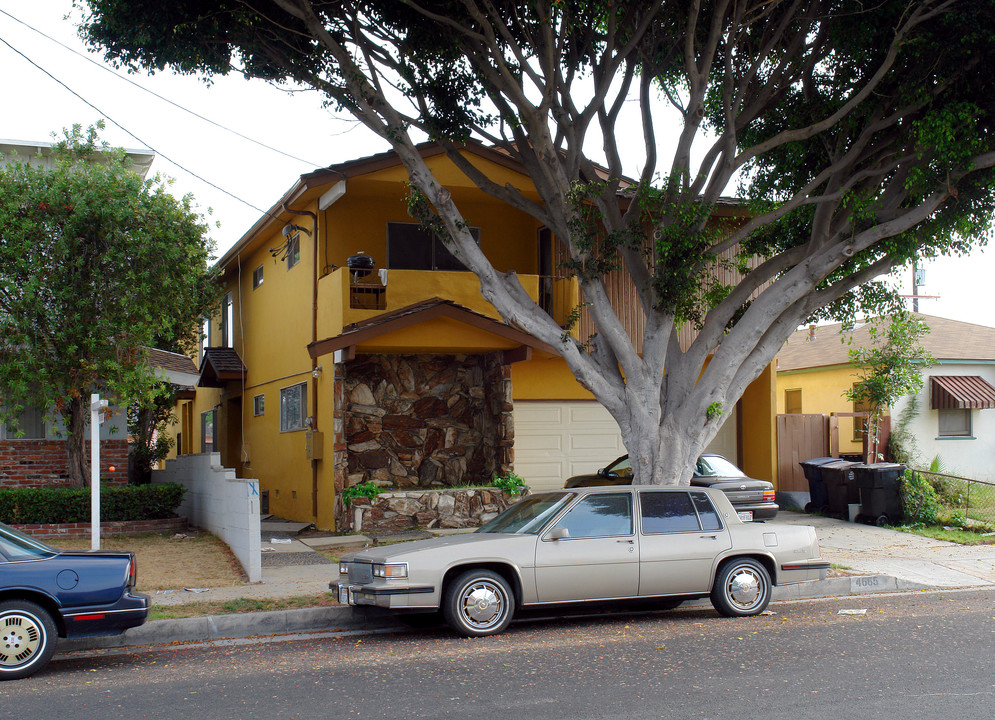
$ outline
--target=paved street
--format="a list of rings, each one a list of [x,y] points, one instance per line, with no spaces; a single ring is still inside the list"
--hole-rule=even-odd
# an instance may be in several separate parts
[[[0,718],[300,718],[327,717],[406,718],[464,717],[485,718],[746,718],[939,717],[953,713],[958,719],[990,718],[995,698],[995,658],[991,653],[995,606],[990,589],[852,597],[771,605],[772,614],[748,619],[719,619],[711,609],[515,623],[505,635],[479,640],[458,639],[443,628],[395,633],[327,636],[284,642],[256,642],[209,648],[184,646],[105,651],[59,660],[33,678],[0,684]]]

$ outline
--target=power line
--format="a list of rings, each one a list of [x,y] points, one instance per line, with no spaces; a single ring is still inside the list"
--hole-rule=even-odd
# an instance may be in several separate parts
[[[1,14],[20,24],[101,69],[109,73],[117,79],[127,82],[137,88],[201,120],[233,134],[247,141],[271,151],[313,167],[321,167],[322,163],[316,163],[296,156],[273,147],[210,119],[163,96],[139,84],[127,77],[120,75],[105,65],[94,60],[90,57],[70,47],[5,11],[0,9]]]
[[[0,38],[1,42],[22,58],[113,124],[164,159],[200,181],[254,210],[265,215],[269,215],[268,211],[262,209],[245,200],[194,172],[165,154],[161,152],[119,123],[108,114],[87,100],[74,90],[32,60],[27,56],[4,39]]]

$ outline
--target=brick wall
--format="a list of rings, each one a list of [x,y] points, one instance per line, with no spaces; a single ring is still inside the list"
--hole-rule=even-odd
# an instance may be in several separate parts
[[[188,519],[183,517],[157,520],[101,522],[101,537],[106,537],[112,535],[138,535],[148,533],[171,533],[186,532],[189,526]],[[84,537],[91,537],[91,523],[62,523],[60,524],[14,524],[13,527],[29,535],[42,539],[50,539]]]
[[[64,440],[23,440],[14,439],[0,441],[0,487],[34,487],[65,484],[68,480],[66,447]],[[123,485],[127,483],[128,471],[128,444],[126,440],[102,440],[100,445],[101,457],[101,476],[104,483],[112,485]],[[86,452],[89,459],[90,442],[86,441]],[[112,466],[116,469],[113,473],[108,469]]]

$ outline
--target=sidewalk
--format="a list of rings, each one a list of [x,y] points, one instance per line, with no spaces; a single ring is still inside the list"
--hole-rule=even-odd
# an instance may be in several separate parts
[[[773,589],[773,601],[942,588],[995,586],[995,546],[964,546],[902,532],[799,513],[782,512],[774,522],[815,526],[825,560],[859,574]],[[361,630],[397,626],[396,616],[375,608],[334,607],[330,607],[151,621],[116,637],[61,641],[59,652],[83,649],[145,645],[266,635],[339,630]],[[298,537],[305,524],[266,522],[262,530],[263,563],[261,583],[227,588],[213,588],[198,594],[183,592],[153,596],[153,605],[168,605],[200,600],[225,600],[241,598],[279,598],[328,592],[328,583],[337,577],[337,565],[315,550],[326,549],[336,556],[364,546],[372,539],[365,536]],[[416,539],[454,531],[421,531],[389,537],[393,540]]]

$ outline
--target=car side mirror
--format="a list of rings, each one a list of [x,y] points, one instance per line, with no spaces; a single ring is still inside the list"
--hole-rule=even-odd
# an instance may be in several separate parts
[[[566,528],[562,527],[555,527],[550,530],[548,537],[549,539],[554,540],[566,539],[570,537],[569,532]]]
[[[600,477],[607,477],[609,474],[607,470],[607,468],[599,468],[597,471],[597,475]]]

